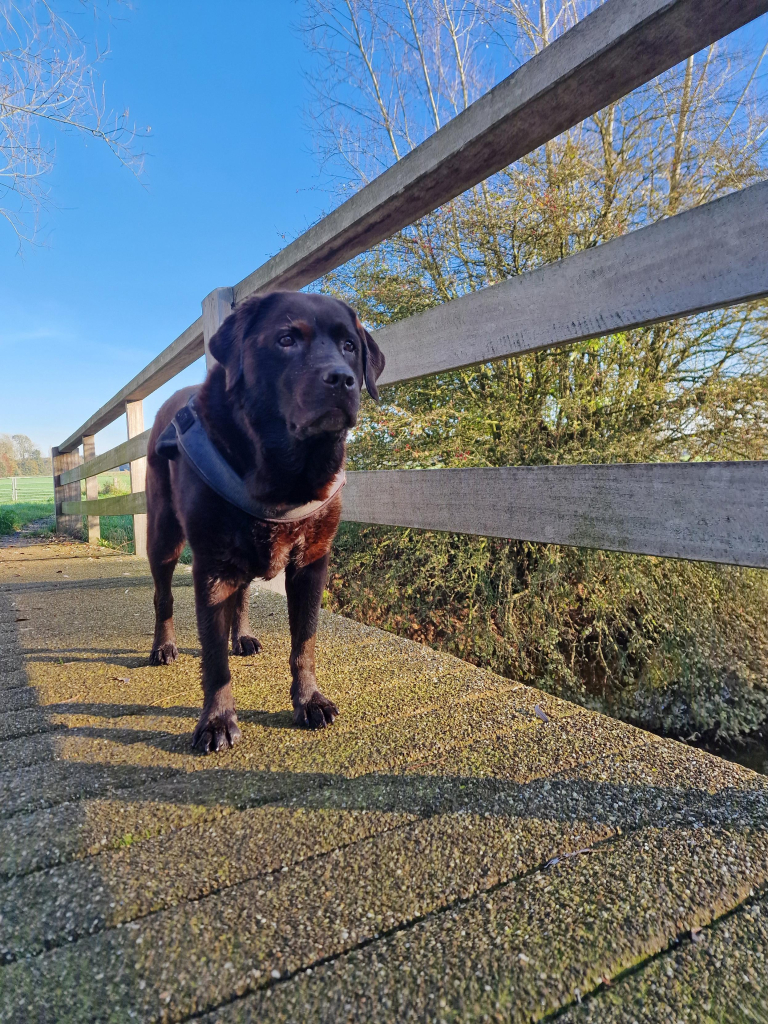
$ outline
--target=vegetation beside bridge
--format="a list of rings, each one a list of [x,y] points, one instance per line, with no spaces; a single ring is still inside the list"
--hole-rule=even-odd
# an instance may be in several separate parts
[[[343,523],[335,548],[330,607],[626,719],[680,737],[739,738],[762,726],[768,709],[768,587],[759,572],[703,563],[663,562],[641,557]],[[349,300],[367,323],[380,327],[572,255],[763,179],[768,171],[768,121],[760,52],[752,53],[743,38],[723,40],[658,77],[325,278],[323,287]],[[768,304],[763,300],[388,387],[379,409],[369,403],[350,447],[351,469],[468,467],[768,458]],[[331,0],[311,0],[317,20],[308,24],[324,63],[314,82],[317,100],[315,129],[324,154],[352,190],[409,150],[489,87],[505,54],[500,39],[521,62],[547,47],[589,5],[563,0],[478,4],[447,21],[437,5],[393,2],[384,13],[374,0],[360,0],[349,7]]]

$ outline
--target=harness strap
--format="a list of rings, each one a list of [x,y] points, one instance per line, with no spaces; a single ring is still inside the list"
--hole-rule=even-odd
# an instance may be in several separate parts
[[[186,405],[177,412],[174,418],[157,439],[155,450],[159,455],[171,459],[181,450],[185,454],[193,468],[206,484],[229,503],[261,521],[278,523],[297,522],[307,518],[325,507],[339,492],[346,482],[346,475],[343,469],[336,474],[330,494],[326,498],[299,505],[270,506],[251,498],[243,480],[216,448],[208,436],[198,416],[193,396]]]

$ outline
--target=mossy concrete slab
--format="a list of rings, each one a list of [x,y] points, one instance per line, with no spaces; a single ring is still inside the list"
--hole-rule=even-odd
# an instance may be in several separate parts
[[[558,1017],[559,1024],[763,1024],[768,1018],[768,899],[748,901],[734,913],[701,930],[694,930],[673,947],[639,970],[632,970],[611,985],[602,984],[590,997]]]
[[[199,656],[189,571],[177,572],[176,609],[181,657],[173,667],[149,668],[153,592],[145,561],[80,545],[0,550],[0,691],[7,695],[0,746],[0,1021],[217,1021],[531,1021],[563,1011],[566,1021],[684,1020],[697,995],[713,993],[725,964],[755,979],[765,948],[763,920],[754,909],[768,880],[768,779],[695,750],[663,740],[399,638],[323,613],[319,637],[320,682],[343,712],[334,727],[315,735],[292,728],[288,698],[288,635],[284,599],[263,591],[252,598],[252,625],[264,644],[263,655],[232,661],[243,743],[233,751],[201,759],[188,749],[199,706]],[[655,1004],[658,1016],[639,1015]]]

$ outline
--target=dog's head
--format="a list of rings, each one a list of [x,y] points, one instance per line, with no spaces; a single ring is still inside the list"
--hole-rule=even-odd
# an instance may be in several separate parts
[[[233,395],[255,428],[278,417],[297,440],[322,434],[341,434],[356,424],[363,384],[375,400],[379,397],[376,382],[384,368],[385,358],[350,306],[332,297],[295,292],[277,292],[244,301],[224,322],[209,343],[210,352],[225,371],[227,392]]]

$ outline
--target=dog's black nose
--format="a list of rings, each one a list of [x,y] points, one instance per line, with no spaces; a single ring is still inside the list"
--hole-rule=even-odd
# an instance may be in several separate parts
[[[347,372],[334,370],[329,370],[323,376],[324,383],[331,387],[341,387],[352,388],[355,383],[355,377]]]

